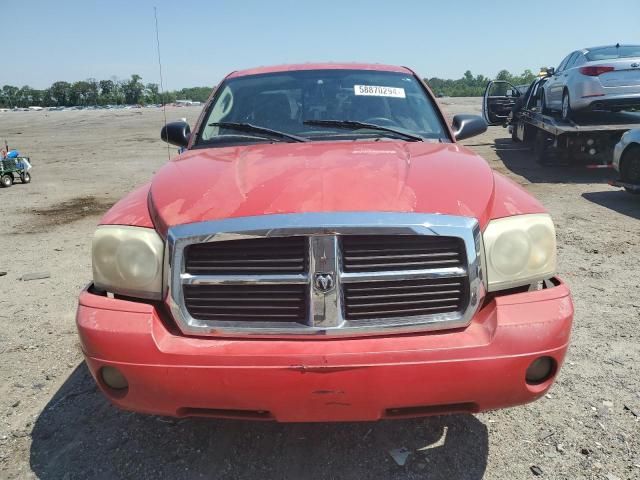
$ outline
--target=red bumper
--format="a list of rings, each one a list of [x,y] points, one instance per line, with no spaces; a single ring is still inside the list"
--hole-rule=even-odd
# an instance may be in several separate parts
[[[568,287],[560,284],[550,289],[498,297],[481,309],[467,328],[455,331],[354,339],[292,340],[225,339],[184,337],[170,331],[154,305],[106,298],[86,291],[81,294],[77,317],[77,324],[88,366],[101,388],[114,404],[125,409],[171,416],[204,415],[297,421],[351,421],[463,411],[473,412],[517,405],[532,401],[544,394],[554,379],[533,387],[525,382],[525,371],[532,361],[543,355],[553,357],[561,366],[568,346],[573,315],[573,307]],[[128,378],[129,388],[123,393],[109,389],[100,379],[99,369],[105,365],[116,366]]]

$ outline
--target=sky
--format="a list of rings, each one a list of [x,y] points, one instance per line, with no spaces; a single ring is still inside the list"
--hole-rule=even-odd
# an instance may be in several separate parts
[[[578,48],[615,43],[640,43],[640,0],[542,0],[530,1],[452,0],[341,0],[299,1],[213,0],[108,0],[0,0],[0,16],[4,32],[0,40],[0,86],[6,84],[44,89],[57,80],[74,81],[88,79],[127,78],[133,73],[141,74],[144,82],[159,83],[159,77],[153,6],[157,7],[165,91],[194,86],[214,86],[230,71],[263,65],[328,61],[350,61],[380,63],[408,66],[423,77],[460,78],[466,70],[492,77],[503,68],[517,74],[528,68],[535,71],[542,66],[556,66],[565,55]]]

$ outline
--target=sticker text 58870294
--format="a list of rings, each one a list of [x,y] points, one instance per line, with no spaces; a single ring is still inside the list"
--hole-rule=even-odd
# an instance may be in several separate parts
[[[400,98],[405,98],[405,92],[404,88],[394,87],[377,86],[365,85],[354,85],[354,95],[373,96],[391,97]]]

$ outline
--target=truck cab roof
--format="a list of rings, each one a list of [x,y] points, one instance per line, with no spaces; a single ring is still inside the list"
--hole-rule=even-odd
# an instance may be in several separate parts
[[[325,63],[314,63],[292,64],[287,64],[271,66],[263,66],[247,69],[235,71],[229,74],[227,78],[232,78],[244,76],[271,73],[306,70],[370,70],[414,74],[411,70],[405,67],[371,63],[338,63],[329,62]]]

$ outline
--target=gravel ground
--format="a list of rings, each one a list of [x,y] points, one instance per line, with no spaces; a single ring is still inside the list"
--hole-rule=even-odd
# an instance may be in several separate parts
[[[135,186],[145,182],[167,159],[166,145],[157,140],[163,114],[157,110],[0,113],[0,137],[33,157],[33,183],[0,190],[0,271],[7,273],[0,280],[0,477],[9,479],[36,478],[174,478],[481,479],[640,479],[640,382],[638,372],[640,354],[638,324],[640,317],[640,199],[605,184],[610,172],[571,167],[539,167],[520,145],[511,143],[507,130],[496,126],[465,143],[485,157],[494,169],[509,176],[539,198],[553,215],[558,229],[560,274],[573,289],[576,313],[571,349],[557,383],[546,397],[527,406],[482,414],[356,424],[281,424],[193,419],[176,420],[117,411],[97,391],[82,360],[73,320],[78,292],[90,279],[90,238],[101,213]],[[441,99],[448,113],[478,112],[480,99]],[[196,108],[169,109],[168,119],[185,117],[193,124],[200,110]],[[410,452],[404,467],[397,464],[389,452],[404,447]],[[48,272],[49,278],[21,282],[22,274]]]

